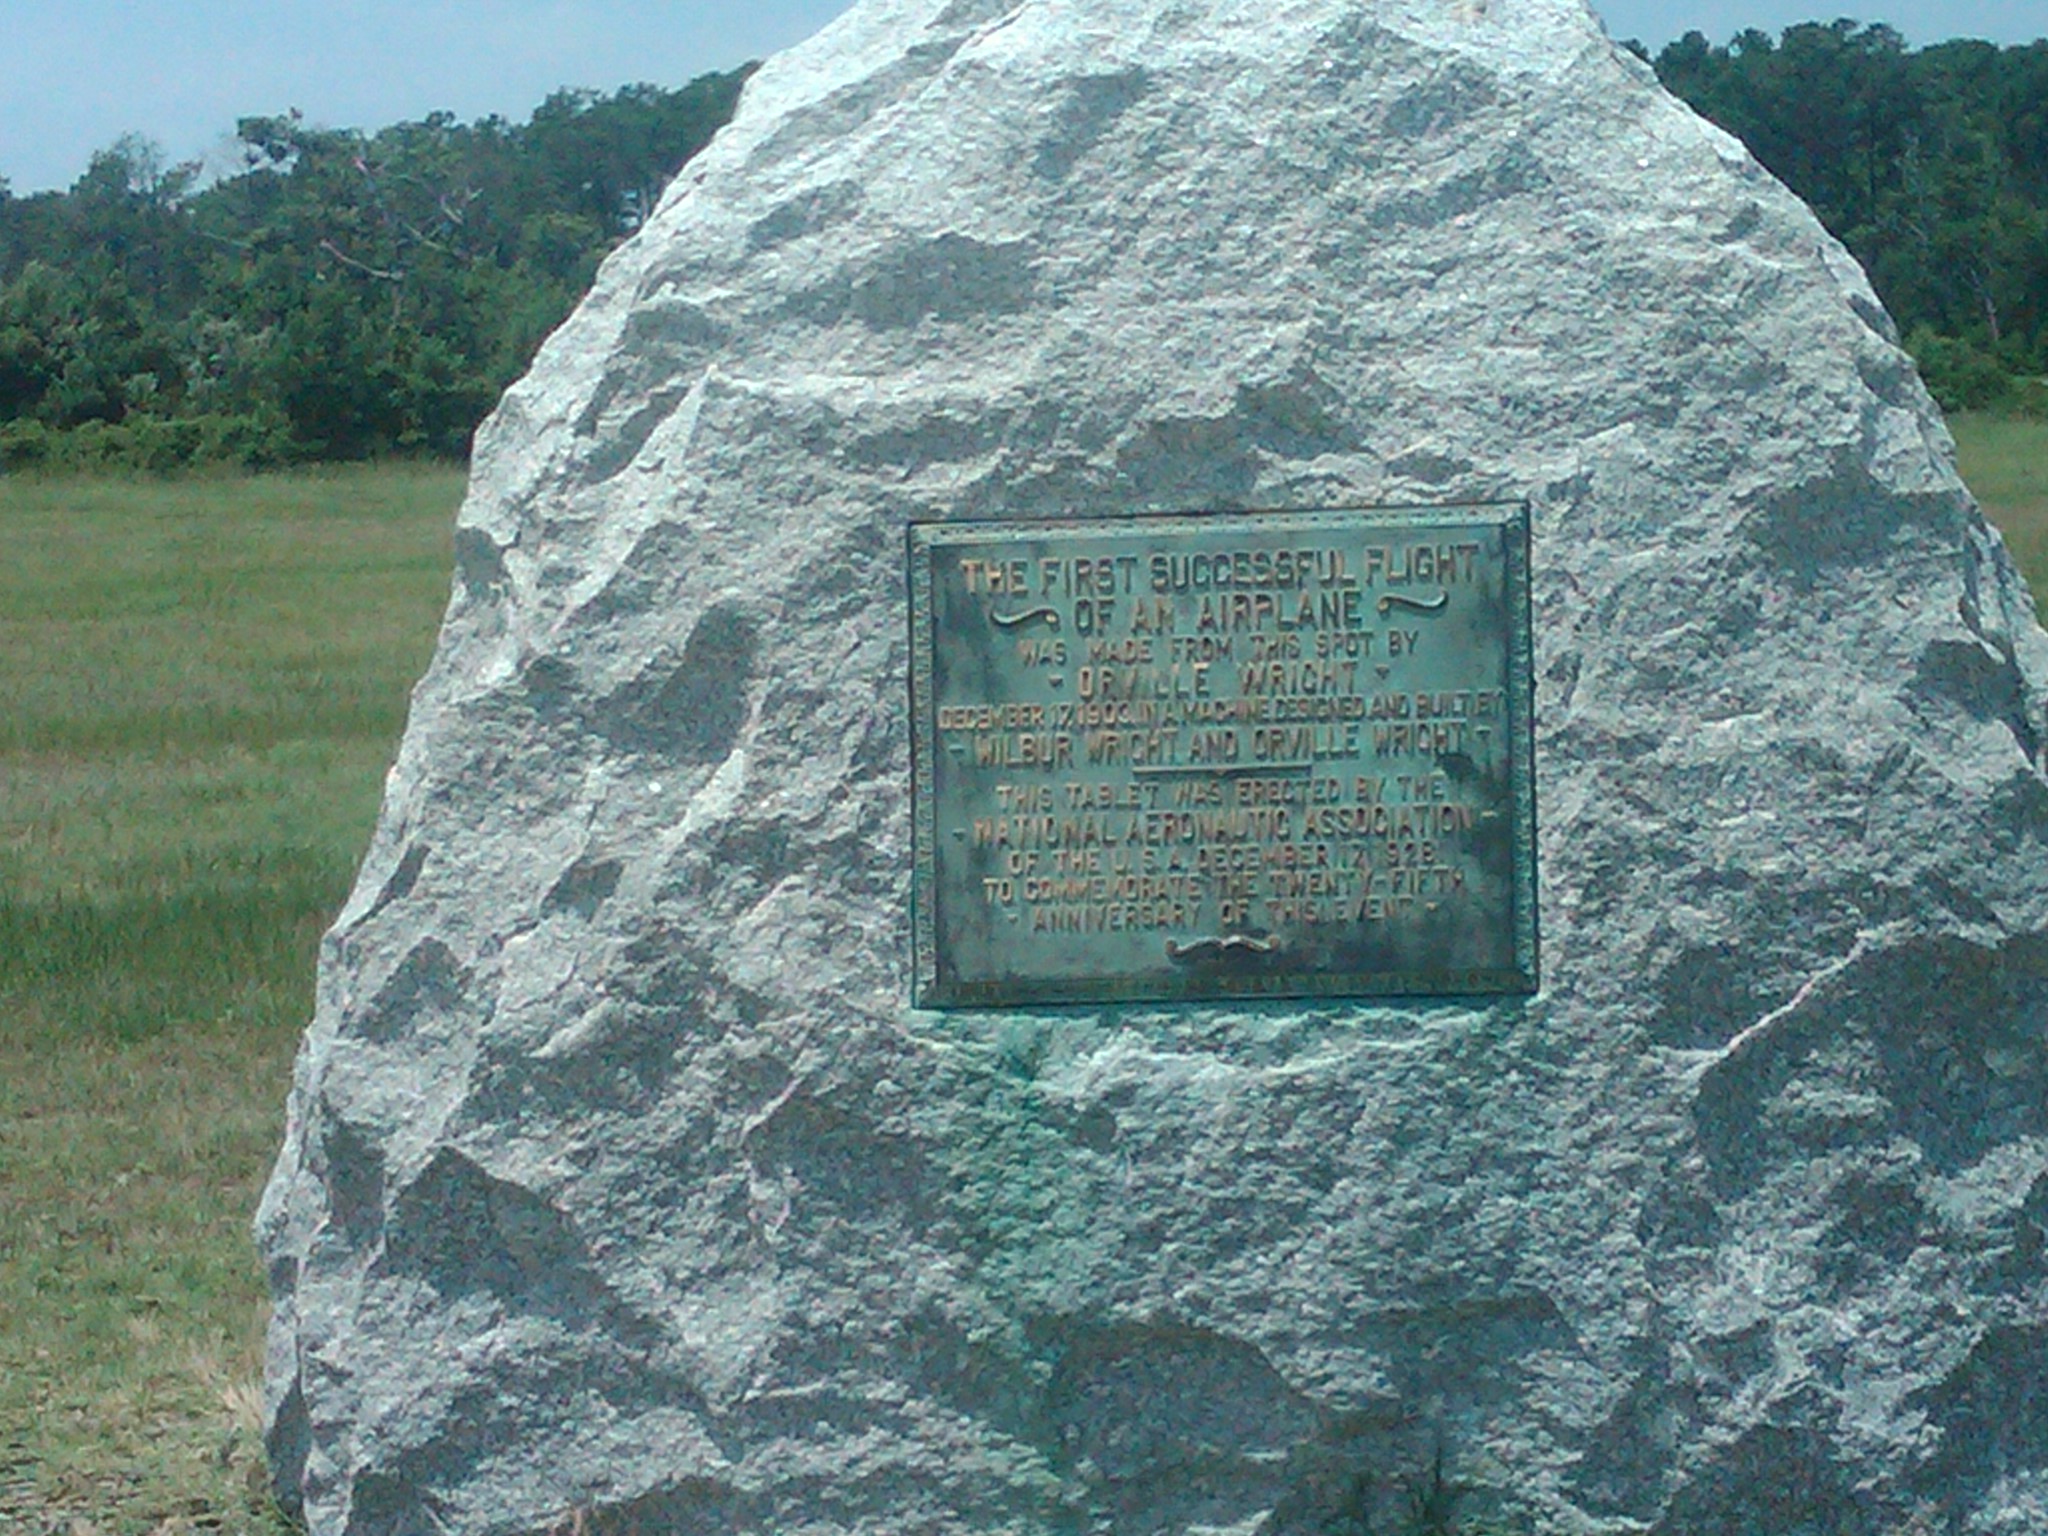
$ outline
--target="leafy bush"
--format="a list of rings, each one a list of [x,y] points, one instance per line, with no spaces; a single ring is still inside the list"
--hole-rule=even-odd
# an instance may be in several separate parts
[[[32,418],[0,423],[0,471],[61,473],[127,471],[161,474],[189,467],[276,468],[303,457],[294,444],[288,423],[279,412],[260,410],[175,417],[132,415],[117,423],[94,420],[58,430]]]
[[[2004,404],[2015,392],[2015,381],[1998,359],[1965,340],[1939,335],[1924,326],[1916,328],[1907,339],[1907,349],[1912,355],[1931,394],[1945,412],[1984,409]]]
[[[18,419],[0,422],[0,472],[16,473],[48,467],[54,434],[42,422],[32,419]]]
[[[2048,378],[2035,377],[2015,380],[2012,394],[2006,404],[2007,410],[2012,414],[2036,421],[2048,421]]]

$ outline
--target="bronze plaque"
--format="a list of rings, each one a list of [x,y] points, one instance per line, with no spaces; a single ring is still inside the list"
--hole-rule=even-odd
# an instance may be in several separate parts
[[[944,1007],[1312,995],[1473,994],[1534,991],[1537,979],[1527,508],[1521,504],[913,525],[909,531],[912,631],[915,1004]]]

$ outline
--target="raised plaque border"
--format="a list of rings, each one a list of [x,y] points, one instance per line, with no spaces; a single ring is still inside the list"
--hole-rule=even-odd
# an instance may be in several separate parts
[[[921,1009],[1001,1009],[1013,1007],[1207,1003],[1295,998],[1480,998],[1534,994],[1540,983],[1530,503],[1523,500],[1438,504],[1358,504],[1299,509],[1241,509],[1024,519],[912,519],[905,528],[910,641],[909,687],[913,848],[911,888],[912,1006]],[[1113,978],[1010,980],[945,984],[938,975],[937,927],[931,894],[937,885],[934,758],[937,751],[932,553],[936,544],[979,532],[994,540],[1073,531],[1156,530],[1164,535],[1212,531],[1217,523],[1258,522],[1289,531],[1355,527],[1361,517],[1384,529],[1469,526],[1503,533],[1503,602],[1509,617],[1506,691],[1510,780],[1514,970],[1480,973],[1444,971],[1358,975],[1330,972],[1218,973],[1189,977],[1179,985]]]

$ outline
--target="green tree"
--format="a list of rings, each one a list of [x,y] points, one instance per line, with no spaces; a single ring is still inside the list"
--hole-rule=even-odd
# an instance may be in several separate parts
[[[149,141],[129,135],[100,153],[68,192],[16,200],[0,191],[0,420],[63,434],[96,422],[96,445],[132,444],[152,462],[179,443],[255,457],[351,457],[393,451],[463,454],[477,422],[587,286],[603,254],[642,222],[669,178],[728,118],[747,72],[705,76],[676,91],[638,84],[611,94],[558,91],[522,126],[493,117],[466,124],[443,112],[367,133],[309,125],[297,112],[240,119],[243,170],[202,188],[195,167],[171,164]]]
[[[1668,46],[1654,62],[1665,84],[1698,110],[1740,136],[1762,163],[1800,194],[1867,268],[1881,296],[1910,337],[1929,379],[1951,398],[1995,395],[2006,372],[2048,371],[2048,41],[2006,50],[1981,42],[1951,42],[1915,52],[1890,27],[1842,21],[1788,27],[1777,40],[1751,29],[1719,48],[1695,31]]]

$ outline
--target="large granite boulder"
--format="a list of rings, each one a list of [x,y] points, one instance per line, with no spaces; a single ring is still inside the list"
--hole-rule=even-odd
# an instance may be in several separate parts
[[[318,1536],[540,1533],[1377,1532],[1440,1474],[1509,1529],[1695,1536],[2048,1530],[2048,647],[2014,566],[1955,475],[1948,435],[1860,272],[1794,198],[1610,42],[1579,0],[868,0],[808,45],[776,59],[483,430],[458,534],[455,591],[357,888],[331,933],[259,1236],[272,1273],[271,1446],[280,1487]],[[1543,990],[1490,1004],[1326,1002],[939,1013],[911,1009],[905,520],[1526,496],[1533,498]]]

